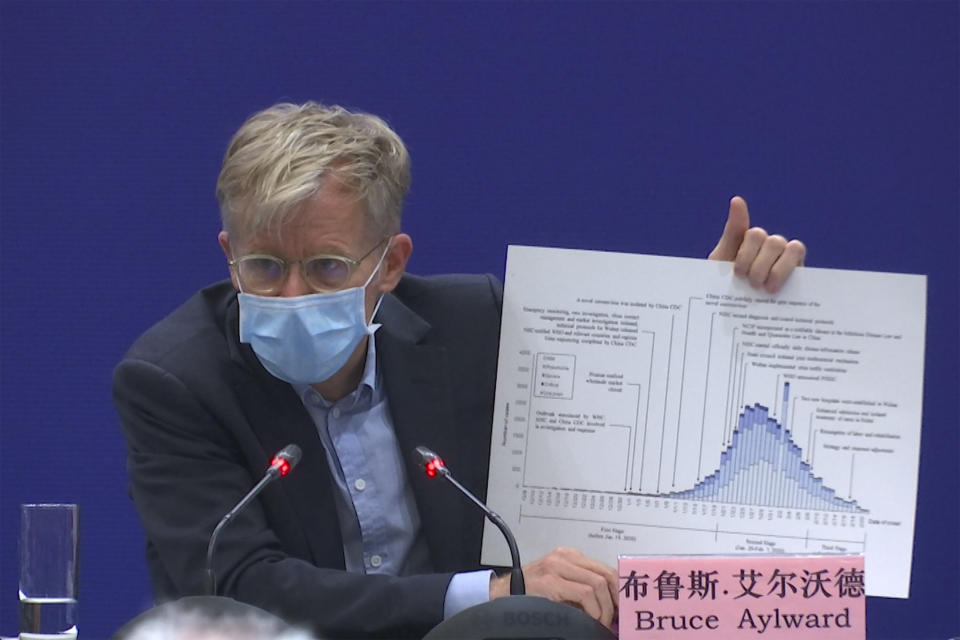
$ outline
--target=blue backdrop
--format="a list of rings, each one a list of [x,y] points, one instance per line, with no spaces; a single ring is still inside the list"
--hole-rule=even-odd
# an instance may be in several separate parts
[[[27,2],[0,2],[2,206],[2,461],[0,467],[0,634],[16,631],[16,537],[19,502],[68,501],[82,504],[81,630],[85,638],[102,638],[149,603],[141,530],[125,490],[124,449],[110,397],[110,369],[136,336],[198,288],[227,274],[215,237],[219,228],[214,184],[225,143],[247,115],[278,100],[335,102],[383,115],[409,143],[415,175],[404,222],[415,243],[413,272],[502,271],[507,242],[704,257],[720,234],[731,195],[747,197],[755,223],[808,242],[810,265],[929,274],[929,294],[923,437],[911,599],[869,599],[870,638],[941,638],[960,633],[960,528],[958,524],[958,248],[958,6],[956,2],[812,3],[603,3]]]

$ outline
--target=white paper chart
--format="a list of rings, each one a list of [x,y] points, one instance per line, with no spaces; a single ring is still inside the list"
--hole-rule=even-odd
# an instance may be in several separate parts
[[[511,246],[508,253],[488,491],[489,505],[507,521],[518,538],[522,558],[527,563],[558,546],[571,546],[614,566],[618,554],[865,553],[868,594],[892,597],[908,597],[919,458],[926,295],[926,276],[799,268],[775,297],[733,276],[731,263],[615,253]],[[497,530],[487,522],[481,559],[488,564],[510,564],[507,549]]]

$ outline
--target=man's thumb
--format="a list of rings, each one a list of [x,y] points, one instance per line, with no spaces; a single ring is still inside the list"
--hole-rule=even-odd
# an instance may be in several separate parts
[[[727,220],[722,235],[717,244],[708,257],[714,260],[731,261],[735,259],[746,232],[749,228],[749,214],[746,202],[739,196],[735,196],[731,201]]]

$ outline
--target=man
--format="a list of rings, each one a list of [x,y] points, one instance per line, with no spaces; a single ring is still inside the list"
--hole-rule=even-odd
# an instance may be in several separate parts
[[[224,227],[218,238],[230,268],[230,280],[203,290],[139,338],[114,372],[114,394],[127,443],[131,493],[147,534],[147,555],[155,594],[159,600],[203,592],[206,544],[216,523],[261,477],[273,453],[292,441],[304,448],[303,460],[295,473],[269,488],[223,531],[214,561],[220,593],[253,604],[329,636],[418,637],[445,618],[473,604],[508,594],[508,577],[478,570],[482,514],[444,484],[430,484],[403,461],[419,443],[440,452],[468,489],[485,496],[502,288],[492,276],[416,277],[403,273],[413,245],[401,226],[402,201],[410,185],[409,160],[402,141],[379,118],[309,103],[277,105],[251,117],[231,140],[217,186]],[[523,568],[528,593],[574,604],[609,626],[615,615],[617,579],[614,569],[570,549],[559,549]],[[804,246],[750,227],[745,202],[734,197],[724,233],[710,258],[736,261],[735,272],[772,293],[803,260]]]

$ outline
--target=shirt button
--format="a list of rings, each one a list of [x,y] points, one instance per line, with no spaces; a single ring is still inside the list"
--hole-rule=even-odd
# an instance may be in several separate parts
[[[376,568],[380,567],[382,563],[382,559],[380,555],[373,555],[370,559],[370,563],[372,567]]]
[[[366,485],[365,480],[361,478],[359,478],[355,480],[354,485],[357,491],[362,491],[365,489]]]
[[[341,413],[339,408],[335,407],[331,410],[331,414],[333,418],[339,418]]]

